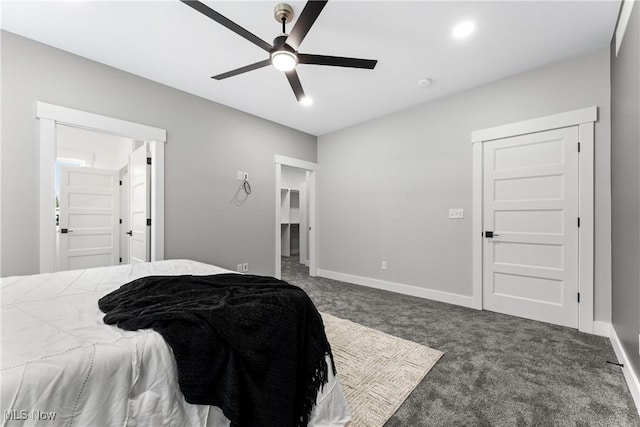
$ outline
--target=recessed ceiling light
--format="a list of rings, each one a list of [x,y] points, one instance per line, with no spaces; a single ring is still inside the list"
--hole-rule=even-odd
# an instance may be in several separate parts
[[[308,106],[312,105],[313,101],[313,99],[309,97],[305,96],[299,101],[302,105],[307,106]]]
[[[420,87],[426,87],[431,85],[432,84],[432,80],[428,78],[420,78],[417,82],[417,86]]]
[[[454,26],[452,33],[453,37],[460,39],[465,38],[472,34],[475,28],[475,24],[471,21],[463,21]]]

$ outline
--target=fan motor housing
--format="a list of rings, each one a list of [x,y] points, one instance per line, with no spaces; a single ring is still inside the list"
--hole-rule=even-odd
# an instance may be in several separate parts
[[[287,35],[283,35],[276,37],[273,41],[273,45],[276,51],[277,50],[287,50],[294,51],[287,44],[286,46]]]

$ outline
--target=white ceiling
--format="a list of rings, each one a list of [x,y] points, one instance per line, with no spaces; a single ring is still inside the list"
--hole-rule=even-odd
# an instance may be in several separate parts
[[[314,135],[319,135],[599,48],[608,47],[613,33],[620,2],[616,0],[600,1],[353,1],[331,0],[326,6],[300,47],[300,52],[379,60],[375,71],[299,64],[297,70],[305,92],[315,101],[309,108],[298,104],[283,72],[267,67],[221,81],[212,80],[211,76],[268,58],[266,52],[179,1],[2,1],[1,25],[4,29],[120,69]],[[273,8],[280,0],[266,1],[205,1],[209,6],[269,43],[280,33],[280,27],[273,17]],[[466,40],[452,39],[451,28],[462,19],[474,20],[476,32]],[[434,83],[428,87],[417,87],[417,79],[429,77]],[[305,1],[290,1],[297,16],[304,6]]]

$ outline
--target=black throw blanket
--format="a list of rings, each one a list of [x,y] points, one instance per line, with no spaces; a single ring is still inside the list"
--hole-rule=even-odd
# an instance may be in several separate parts
[[[328,370],[325,355],[331,356],[333,373],[335,368],[320,314],[302,289],[271,277],[231,274],[206,276],[153,276],[136,279],[100,299],[98,305],[105,314],[104,322],[128,330],[152,328],[161,334],[172,349],[176,360],[180,387],[188,403],[219,406],[233,426],[279,427],[307,425],[319,390],[327,382]]]

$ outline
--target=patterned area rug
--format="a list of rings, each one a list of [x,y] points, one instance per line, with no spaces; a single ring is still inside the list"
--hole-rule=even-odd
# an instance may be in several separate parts
[[[347,320],[335,317],[326,313],[322,313],[326,333],[332,349],[339,379],[347,400],[352,407],[352,421],[348,427],[381,427],[394,413],[440,358],[444,354],[437,350],[375,330]]]

